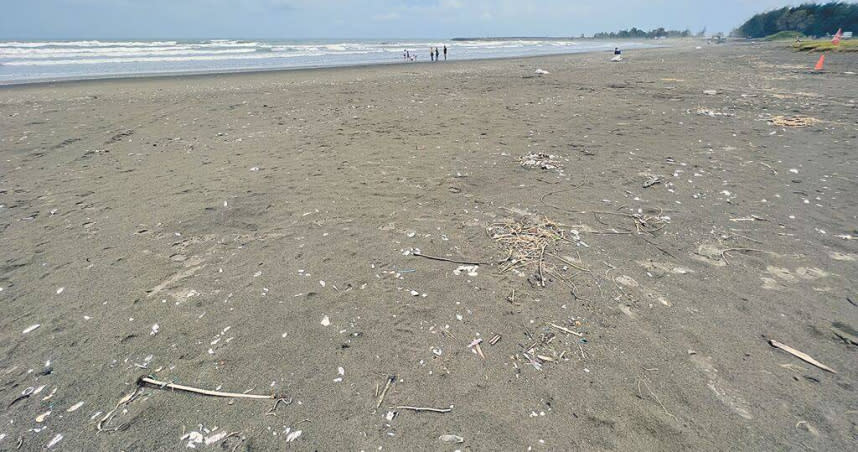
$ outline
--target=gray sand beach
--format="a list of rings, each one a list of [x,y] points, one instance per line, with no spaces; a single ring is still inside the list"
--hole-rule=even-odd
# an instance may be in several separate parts
[[[0,450],[338,450],[855,450],[858,439],[858,203],[858,75],[858,53],[830,55],[821,74],[810,71],[817,57],[776,44],[733,43],[721,46],[690,42],[626,53],[619,64],[603,53],[485,61],[41,84],[0,88]],[[211,396],[138,381],[142,377],[199,389],[274,397],[266,399]],[[828,371],[773,344],[788,346],[836,372]]]

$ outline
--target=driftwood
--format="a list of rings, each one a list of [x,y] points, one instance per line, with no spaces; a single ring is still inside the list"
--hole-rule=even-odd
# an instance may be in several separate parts
[[[791,347],[774,340],[770,340],[769,343],[774,347],[783,350],[792,355],[798,358],[823,370],[836,374],[837,372],[833,369],[821,363],[805,353],[802,352]]]
[[[396,409],[401,409],[410,410],[418,412],[429,412],[444,413],[448,413],[452,411],[452,408],[441,409],[437,408],[425,407],[400,406],[395,406]]]
[[[281,399],[282,397],[275,395],[262,395],[224,392],[201,389],[157,380],[147,377],[141,377],[138,381],[138,385],[142,386],[147,384],[153,386],[163,389],[164,388],[216,397],[255,399],[261,399],[270,400]]]
[[[490,262],[485,262],[467,261],[457,260],[440,257],[426,255],[420,252],[411,252],[415,256],[422,257],[427,259],[445,262],[467,265],[490,265]]]

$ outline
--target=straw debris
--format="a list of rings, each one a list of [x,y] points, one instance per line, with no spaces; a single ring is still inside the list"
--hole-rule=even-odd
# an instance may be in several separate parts
[[[505,248],[508,254],[507,259],[502,262],[501,274],[513,269],[529,268],[538,272],[540,286],[545,287],[545,273],[554,271],[552,266],[545,261],[546,256],[553,256],[552,252],[559,242],[569,241],[560,225],[546,218],[539,219],[528,217],[517,220],[510,220],[493,223],[487,227],[486,231],[490,238]]]
[[[770,119],[770,121],[774,126],[785,127],[798,128],[811,126],[820,121],[815,118],[807,116],[775,116]]]

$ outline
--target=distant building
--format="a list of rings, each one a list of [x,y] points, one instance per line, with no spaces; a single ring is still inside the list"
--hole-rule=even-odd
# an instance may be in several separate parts
[[[849,31],[851,32],[843,32],[842,35],[842,39],[851,39],[853,36],[853,32]]]

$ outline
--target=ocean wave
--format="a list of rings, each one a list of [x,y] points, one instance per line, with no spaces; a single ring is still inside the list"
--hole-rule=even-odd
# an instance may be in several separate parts
[[[77,51],[59,52],[50,52],[52,51],[25,53],[11,53],[0,50],[0,61],[8,60],[10,61],[23,60],[87,58],[93,58],[97,57],[112,58],[155,56],[198,55],[227,55],[256,52],[258,49],[248,48],[222,49],[207,49],[201,50],[188,47],[186,48],[168,48],[164,49],[152,48],[141,48],[136,48],[112,49],[110,51],[94,52]]]
[[[271,54],[251,52],[228,55],[195,55],[173,56],[137,57],[107,58],[94,58],[47,60],[18,60],[1,62],[5,66],[47,66],[70,65],[88,65],[126,63],[182,62],[203,61],[252,60],[305,57],[314,57],[327,56],[328,54],[320,52],[303,52]]]
[[[176,45],[178,41],[103,41],[94,40],[90,41],[48,41],[32,42],[4,41],[0,42],[0,49],[5,48],[29,48],[52,47],[122,47],[167,46]]]

